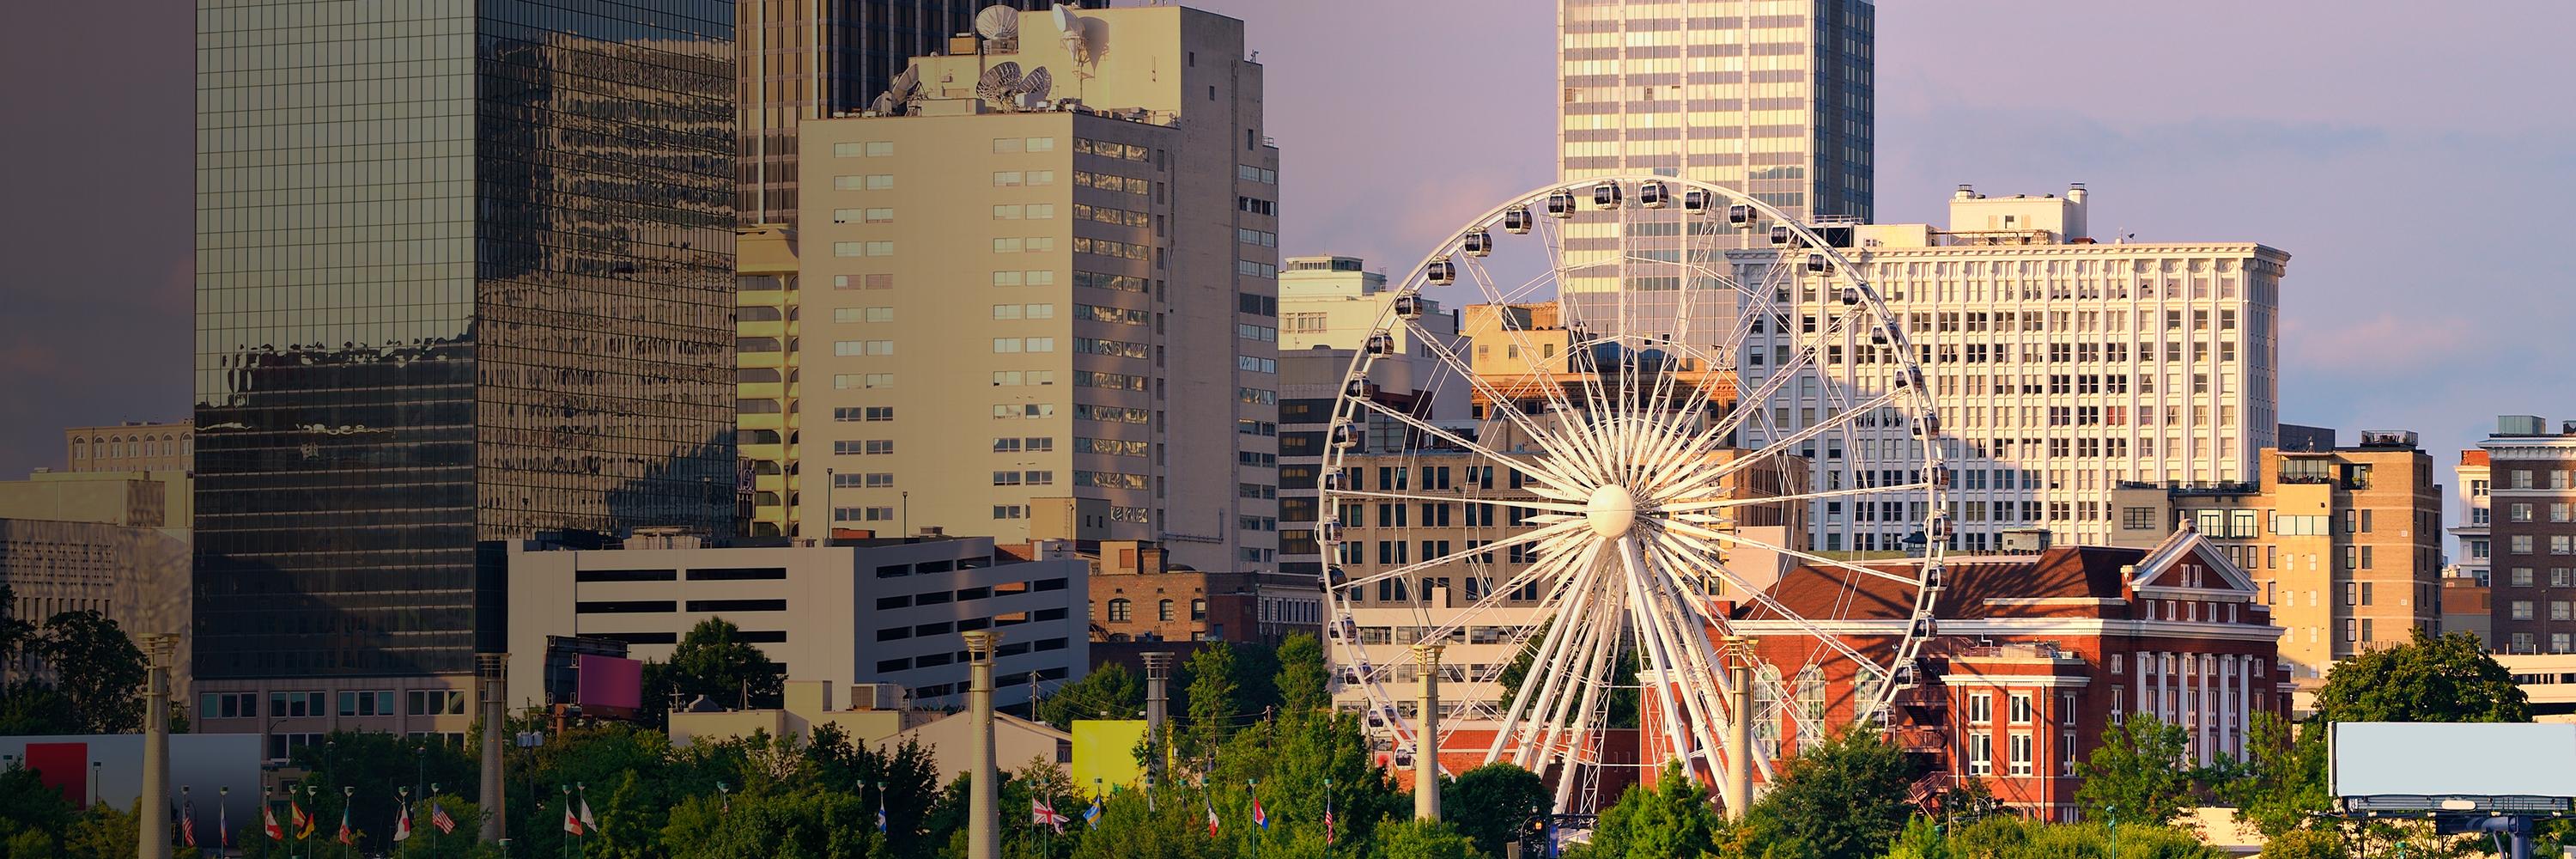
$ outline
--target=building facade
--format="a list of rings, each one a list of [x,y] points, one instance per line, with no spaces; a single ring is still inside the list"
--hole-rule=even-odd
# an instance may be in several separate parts
[[[2455,471],[2457,478],[2457,500],[2460,510],[2459,524],[2452,526],[2448,532],[2458,541],[2453,561],[2456,575],[2483,587],[2490,583],[2492,550],[2491,455],[2487,450],[2461,451]]]
[[[2499,654],[2576,654],[2576,421],[2562,422],[2553,434],[2544,419],[2530,416],[2500,416],[2497,432],[2478,444],[2490,461],[2492,645]]]
[[[201,0],[197,5],[197,263],[195,667],[200,682],[252,701],[290,706],[266,727],[327,722],[325,692],[384,692],[342,712],[373,718],[408,694],[462,690],[477,652],[503,646],[501,567],[477,545],[564,527],[609,532],[637,524],[724,528],[735,475],[729,319],[733,304],[733,4],[660,0],[574,9],[517,0],[386,2]],[[261,722],[208,723],[205,730],[265,730]],[[433,729],[463,731],[462,710]]]
[[[186,471],[193,467],[194,445],[192,421],[183,420],[171,423],[127,421],[114,426],[66,428],[65,433],[67,470],[75,472]]]
[[[2288,631],[2279,646],[2282,661],[2300,692],[2300,710],[2333,664],[2368,650],[2406,643],[2415,629],[2439,634],[2444,613],[2441,538],[2443,487],[2434,481],[2431,457],[2418,447],[2414,432],[2363,431],[2359,445],[2321,450],[2263,450],[2257,479],[2233,485],[2141,486],[2116,490],[2121,545],[2153,545],[2175,528],[2194,529],[2257,581],[2274,623]]]
[[[995,5],[1035,10],[1052,8],[1048,0],[859,0],[855,2],[821,3],[741,0],[733,4],[740,43],[738,102],[740,197],[736,205],[743,224],[795,225],[799,216],[797,126],[804,119],[854,114],[867,109],[914,57],[948,52],[954,36],[975,32],[978,12]],[[1068,7],[1103,6],[1106,0],[1073,0]]]
[[[1708,182],[1747,193],[1801,221],[1867,221],[1873,213],[1875,7],[1869,0],[1785,3],[1768,0],[1558,0],[1559,175],[1566,182],[1616,174],[1656,174]],[[1604,332],[1670,333],[1676,316],[1716,321],[1732,311],[1727,294],[1649,281],[1623,283],[1612,264],[1597,269],[1579,268],[1564,283],[1569,311]],[[1677,238],[1620,236],[1613,218],[1584,212],[1566,227],[1568,261],[1677,251],[1685,245]],[[1768,233],[1767,220],[1750,232],[1692,237],[1691,248],[1743,247],[1743,237]]]
[[[1067,523],[1049,535],[1085,540],[1154,540],[1171,547],[1176,562],[1207,571],[1274,569],[1277,549],[1276,150],[1261,133],[1261,67],[1244,59],[1242,22],[1176,6],[1069,13],[1084,40],[1018,39],[1016,53],[916,57],[924,98],[900,115],[817,120],[800,127],[815,176],[831,175],[831,190],[804,193],[795,288],[773,295],[783,336],[743,336],[744,378],[777,385],[775,400],[743,393],[744,455],[779,473],[794,520],[762,518],[788,535],[948,532],[1027,541],[1050,516]],[[978,89],[979,69],[1004,62],[1057,77],[1050,99]],[[1022,32],[1055,31],[1051,15],[1024,13]]]
[[[531,540],[510,551],[510,702],[514,707],[538,701],[546,636],[575,635],[625,641],[631,658],[667,661],[678,641],[703,620],[722,617],[784,668],[790,681],[819,681],[831,685],[881,683],[901,685],[919,708],[963,707],[968,677],[959,631],[997,629],[996,705],[1025,705],[1033,688],[1050,688],[1083,677],[1089,666],[1082,608],[1087,566],[1058,545],[1042,545],[1026,559],[998,549],[990,538],[863,541],[847,545],[567,549]],[[668,690],[644,689],[643,695],[668,695]]]
[[[1920,225],[1862,225],[1844,253],[1887,302],[1933,391],[1951,470],[1951,517],[1960,550],[1995,550],[2004,531],[2044,527],[2062,544],[2110,544],[2118,529],[2109,494],[2125,481],[2197,486],[2251,481],[2276,432],[2279,290],[2288,255],[2254,243],[2099,243],[2086,233],[2086,192],[2079,186],[2064,196],[1987,198],[1963,186],[1951,201],[1949,230]],[[1786,389],[1769,402],[1743,404],[1769,413],[1750,421],[1738,444],[1753,449],[1823,423],[1852,423],[1799,446],[1823,471],[1863,446],[1892,469],[1922,456],[1915,442],[1818,404],[1822,395],[1860,403],[1890,391],[1894,383],[1893,354],[1861,326],[1832,324],[1846,309],[1816,275],[1770,272],[1769,268],[1804,261],[1766,250],[1729,252],[1739,282],[1773,285],[1779,316],[1750,324],[1739,359],[1742,390],[1757,390],[1770,375],[1818,368],[1832,391]],[[1888,550],[1919,528],[1920,517],[1865,519],[1866,509],[1817,500],[1812,513],[1822,550]]]
[[[1995,798],[2014,811],[2050,820],[2076,820],[2077,762],[2091,757],[2106,728],[2140,713],[2186,729],[2186,758],[2196,764],[2244,758],[2254,716],[2287,713],[2289,687],[2276,661],[2280,629],[2272,625],[2255,581],[2201,534],[2180,530],[2152,549],[2060,547],[2029,555],[1953,556],[1944,560],[1946,589],[1937,610],[1937,630],[1914,665],[1899,668],[1901,687],[1882,725],[1927,774],[1908,798],[1931,801],[1965,780],[1982,781]],[[1757,639],[1755,751],[1780,757],[1822,740],[1856,717],[1853,662],[1838,659],[1811,669],[1817,648],[1805,625],[1756,608],[1740,610],[1732,631]],[[1801,565],[1771,590],[1775,598],[1864,653],[1884,650],[1907,621],[1901,601],[1851,598],[1840,571]],[[1661,758],[1650,729],[1645,759]]]
[[[1168,549],[1149,543],[1108,540],[1089,552],[1076,551],[1090,566],[1090,634],[1095,642],[1116,643],[1227,641],[1278,644],[1292,633],[1318,634],[1323,616],[1323,603],[1312,576],[1263,572],[1207,572],[1169,565]]]

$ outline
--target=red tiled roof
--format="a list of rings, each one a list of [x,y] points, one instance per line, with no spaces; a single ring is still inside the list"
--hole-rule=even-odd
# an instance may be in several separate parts
[[[1944,563],[1944,588],[1933,615],[1940,619],[1975,619],[1994,616],[1998,608],[2005,615],[2020,614],[2011,607],[1988,606],[1988,598],[2120,598],[2122,567],[2136,563],[2148,553],[2138,549],[2100,547],[2061,547],[2031,556],[1979,556]],[[1900,620],[1911,616],[1911,590],[1898,583],[1836,567],[1806,564],[1789,571],[1768,591],[1777,602],[1811,620]],[[1919,562],[1896,563],[1874,562],[1860,565],[1913,577],[1919,574]],[[1738,620],[1782,619],[1768,608],[1755,603],[1736,611]]]

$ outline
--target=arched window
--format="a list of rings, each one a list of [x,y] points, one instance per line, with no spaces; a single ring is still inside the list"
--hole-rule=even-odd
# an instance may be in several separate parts
[[[1112,599],[1108,605],[1108,621],[1113,622],[1129,622],[1132,618],[1132,604],[1130,600],[1124,597]]]
[[[1755,721],[1752,726],[1755,753],[1767,759],[1776,759],[1779,755],[1779,742],[1782,717],[1781,706],[1784,695],[1782,676],[1777,667],[1764,663],[1755,674],[1752,700]]]
[[[1798,745],[1802,748],[1814,745],[1823,739],[1826,704],[1825,682],[1820,668],[1810,664],[1799,673],[1795,693],[1798,706],[1795,714]]]
[[[1173,600],[1165,599],[1160,601],[1158,611],[1158,620],[1167,622],[1175,620],[1175,604]]]
[[[1207,616],[1207,601],[1203,599],[1194,599],[1191,603],[1191,621],[1204,621]]]

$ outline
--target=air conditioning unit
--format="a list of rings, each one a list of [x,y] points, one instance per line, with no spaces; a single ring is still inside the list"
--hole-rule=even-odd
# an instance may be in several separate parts
[[[907,708],[908,692],[901,684],[885,683],[858,683],[851,686],[850,708],[854,710],[900,710]]]

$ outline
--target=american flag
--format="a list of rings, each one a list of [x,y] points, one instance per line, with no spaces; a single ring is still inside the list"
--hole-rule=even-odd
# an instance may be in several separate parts
[[[429,821],[444,834],[453,834],[456,825],[454,820],[448,814],[442,805],[432,803],[432,810]]]
[[[197,847],[192,800],[183,800],[181,815],[181,827],[184,845],[191,848]]]

